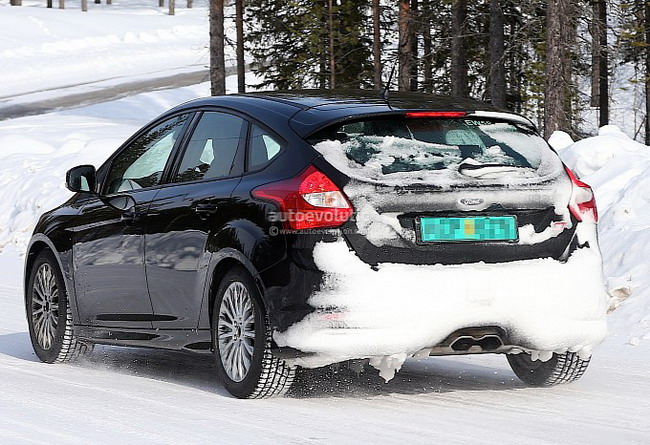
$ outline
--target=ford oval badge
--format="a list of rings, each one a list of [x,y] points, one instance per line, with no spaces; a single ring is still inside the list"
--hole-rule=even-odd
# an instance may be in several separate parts
[[[485,200],[481,198],[461,198],[459,202],[464,205],[469,206],[475,206],[483,204]]]

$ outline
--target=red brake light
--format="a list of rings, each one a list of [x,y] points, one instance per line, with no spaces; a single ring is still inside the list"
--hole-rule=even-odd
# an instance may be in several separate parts
[[[313,166],[309,167],[296,177],[287,180],[266,184],[252,190],[252,196],[274,202],[280,206],[281,220],[285,223],[285,227],[296,230],[320,228],[333,228],[341,226],[349,219],[353,212],[352,206],[344,194],[328,177]]]
[[[467,116],[468,112],[444,111],[425,111],[421,112],[407,112],[406,115],[407,118],[458,118]]]
[[[594,193],[590,186],[579,179],[577,177],[566,165],[565,167],[567,174],[571,180],[573,187],[573,191],[570,200],[569,209],[575,218],[579,221],[583,221],[598,222],[598,213]]]

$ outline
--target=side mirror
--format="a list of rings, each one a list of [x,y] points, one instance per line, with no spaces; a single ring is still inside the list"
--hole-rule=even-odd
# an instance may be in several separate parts
[[[96,171],[94,166],[90,165],[80,165],[69,170],[66,174],[66,187],[72,192],[95,193],[96,185]]]

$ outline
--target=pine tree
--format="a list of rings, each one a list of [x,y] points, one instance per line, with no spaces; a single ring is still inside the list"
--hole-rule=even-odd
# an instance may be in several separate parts
[[[318,1],[295,0],[290,2],[275,0],[249,0],[247,11],[247,16],[251,29],[247,37],[250,47],[250,53],[254,61],[253,71],[264,79],[260,85],[286,89],[313,87],[324,88],[349,88],[372,87],[373,81],[371,50],[372,42],[369,36],[369,1],[322,0]]]
[[[451,54],[451,95],[457,97],[466,97],[468,94],[468,81],[467,77],[468,73],[467,50],[466,36],[467,4],[466,0],[455,0],[452,6],[452,18],[451,25],[452,29]]]
[[[622,31],[620,37],[620,45],[622,49],[622,61],[628,63],[632,63],[641,74],[645,91],[645,116],[644,120],[645,140],[645,145],[650,145],[650,33],[650,3],[642,0],[629,0],[621,3],[622,17],[624,21]]]
[[[504,108],[506,107],[506,93],[505,54],[505,47],[504,16],[501,4],[501,0],[490,0],[490,46],[490,68],[489,72],[490,86],[490,98],[493,105]]]
[[[400,91],[407,91],[412,90],[412,74],[415,63],[414,45],[415,37],[414,19],[412,9],[412,4],[411,0],[399,0],[399,6],[398,21],[399,37],[398,52],[399,66],[398,85]]]
[[[244,10],[243,0],[236,0],[236,52],[238,87],[238,93],[245,93],[245,71],[244,48],[244,35],[243,8]]]
[[[225,94],[225,66],[224,43],[224,0],[210,0],[210,69],[211,91],[211,95],[220,95]]]
[[[592,66],[591,105],[595,107],[599,107],[599,126],[607,125],[609,121],[609,82],[607,28],[607,5],[606,0],[591,0],[592,12],[591,16],[590,31],[592,39]]]
[[[381,54],[382,47],[381,32],[381,9],[379,0],[372,0],[372,13],[373,35],[373,81],[375,89],[380,89],[382,86],[382,67],[383,69]]]
[[[576,30],[572,25],[574,18],[574,10],[571,0],[549,0],[547,14],[547,35],[545,81],[544,126],[544,133],[548,138],[556,130],[570,131],[571,127],[570,116],[571,116],[569,94],[569,88],[571,72],[571,46],[576,38],[572,33]]]

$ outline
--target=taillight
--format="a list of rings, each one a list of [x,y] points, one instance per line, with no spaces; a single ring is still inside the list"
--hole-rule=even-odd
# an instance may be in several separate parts
[[[287,228],[298,230],[320,228],[333,228],[341,226],[350,218],[353,212],[352,206],[344,194],[328,177],[313,166],[309,167],[296,177],[287,180],[266,184],[253,189],[251,193],[254,197],[272,201],[279,205],[281,214],[280,218]]]
[[[579,221],[596,222],[598,221],[598,215],[595,197],[593,191],[589,185],[583,182],[565,165],[565,169],[572,183],[573,189],[569,205],[569,209],[574,217]]]

